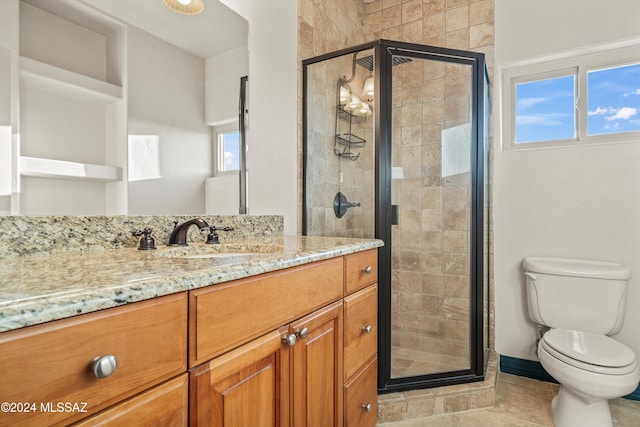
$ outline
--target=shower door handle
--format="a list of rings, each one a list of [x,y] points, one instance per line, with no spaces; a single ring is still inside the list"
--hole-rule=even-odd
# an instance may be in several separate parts
[[[399,223],[399,206],[397,205],[391,205],[391,225],[398,225]]]

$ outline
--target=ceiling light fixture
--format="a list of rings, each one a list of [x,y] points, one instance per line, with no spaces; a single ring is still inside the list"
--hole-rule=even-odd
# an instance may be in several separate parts
[[[163,3],[170,9],[175,12],[186,15],[195,15],[201,13],[204,9],[204,5],[203,0],[163,0]]]

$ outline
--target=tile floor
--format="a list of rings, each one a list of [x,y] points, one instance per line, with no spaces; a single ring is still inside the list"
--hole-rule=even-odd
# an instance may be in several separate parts
[[[550,404],[552,398],[557,392],[558,385],[503,373],[498,373],[495,407],[491,408],[461,412],[418,419],[378,424],[378,427],[502,427],[526,427],[553,426]],[[621,399],[615,399],[611,404],[613,423],[615,427],[640,427],[640,402]]]

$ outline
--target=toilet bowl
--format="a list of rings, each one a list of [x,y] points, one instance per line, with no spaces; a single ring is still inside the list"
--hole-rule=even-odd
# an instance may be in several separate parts
[[[555,427],[611,427],[612,423],[608,400],[628,394],[635,389],[640,378],[640,367],[633,351],[621,343],[603,335],[571,330],[556,329],[548,332],[540,340],[538,354],[541,364],[548,373],[560,383],[560,390],[557,396],[553,398],[552,409]]]
[[[529,318],[549,330],[540,338],[538,345],[538,357],[544,369],[560,383],[559,393],[553,399],[552,410],[555,427],[611,427],[612,423],[608,400],[629,394],[637,387],[640,380],[640,366],[634,351],[609,336],[619,333],[623,325],[627,295],[628,282],[632,272],[621,264],[603,261],[544,257],[528,257],[523,262],[526,284]]]

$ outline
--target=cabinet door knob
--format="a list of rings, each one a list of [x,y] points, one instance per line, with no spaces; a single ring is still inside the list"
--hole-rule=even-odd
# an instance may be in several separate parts
[[[363,273],[368,275],[372,273],[372,266],[365,266],[367,267],[363,267],[362,270]]]
[[[297,338],[295,334],[289,334],[283,336],[282,341],[288,345],[289,347],[294,346],[297,340]]]
[[[368,334],[370,334],[372,331],[372,326],[370,325],[365,325],[367,326],[363,326],[362,329],[363,333]]]
[[[90,363],[90,367],[95,376],[100,379],[108,377],[113,374],[116,369],[117,365],[116,359],[114,355],[102,355],[94,358]]]
[[[301,329],[297,329],[295,332],[295,333],[298,337],[302,339],[306,339],[308,335],[308,328],[304,327]]]
[[[371,412],[372,408],[372,407],[371,403],[364,403],[366,404],[362,404],[362,407],[363,411],[368,413]]]

